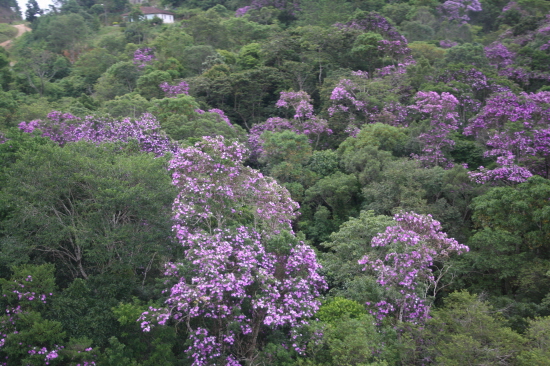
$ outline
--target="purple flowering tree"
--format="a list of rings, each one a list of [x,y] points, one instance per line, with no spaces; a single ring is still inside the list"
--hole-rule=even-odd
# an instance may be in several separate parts
[[[482,10],[481,4],[479,0],[446,0],[443,4],[439,6],[438,10],[447,20],[452,21],[456,21],[464,23],[468,22],[470,19],[467,12],[478,12]]]
[[[319,267],[314,251],[293,236],[290,225],[298,205],[291,200],[288,191],[257,171],[242,165],[247,152],[240,143],[227,143],[222,137],[211,138],[205,137],[193,147],[179,149],[170,165],[173,172],[173,183],[181,190],[174,204],[174,230],[179,241],[185,248],[186,263],[168,263],[166,274],[177,281],[169,290],[165,308],[159,309],[152,308],[141,316],[142,328],[147,332],[156,322],[163,324],[170,320],[182,323],[186,329],[190,345],[186,351],[194,365],[208,365],[216,363],[236,365],[253,360],[262,346],[260,335],[272,328],[287,326],[292,330],[293,347],[300,352],[301,348],[296,340],[299,336],[296,332],[316,311],[320,304],[316,298],[326,286],[324,279],[318,274]]]
[[[418,139],[422,146],[422,154],[412,156],[430,166],[452,166],[452,163],[445,157],[444,150],[450,150],[454,144],[454,141],[448,138],[449,134],[458,129],[458,114],[456,110],[459,103],[457,99],[451,94],[446,92],[439,94],[436,92],[425,92],[419,91],[415,97],[415,104],[408,108],[419,113],[423,119],[428,119],[430,124],[430,129],[426,132],[419,135]]]
[[[70,347],[63,346],[65,335],[59,322],[43,319],[40,313],[44,310],[53,294],[55,284],[53,275],[54,269],[53,265],[31,266],[14,267],[14,273],[10,280],[0,278],[0,287],[2,295],[0,299],[0,305],[4,305],[5,311],[0,312],[0,365],[6,366],[14,364],[36,365],[41,364],[61,364],[71,359],[83,365],[96,365],[91,352],[92,348],[87,345],[74,345]],[[2,361],[9,360],[9,364]]]
[[[534,174],[540,175],[546,178],[550,177],[550,129],[548,125],[550,121],[550,92],[528,93],[522,93],[518,96],[510,92],[504,92],[489,98],[485,107],[470,123],[464,130],[464,134],[476,137],[480,142],[485,143],[488,149],[485,153],[485,157],[496,157],[497,169],[488,169],[482,166],[478,171],[470,173],[472,179],[480,184],[492,181],[515,183],[523,182]]]
[[[458,243],[455,239],[447,237],[447,234],[441,231],[441,224],[429,215],[420,215],[413,212],[402,212],[394,216],[397,225],[387,227],[385,231],[374,237],[371,242],[372,247],[383,248],[386,254],[381,258],[375,255],[368,255],[362,258],[358,263],[365,265],[364,270],[373,271],[379,284],[386,290],[386,299],[375,304],[368,304],[374,307],[373,311],[380,320],[390,315],[395,317],[398,322],[421,322],[428,317],[431,305],[429,298],[433,298],[442,287],[442,278],[450,269],[448,259],[451,254],[462,254],[470,249],[466,246]]]
[[[149,65],[153,63],[156,59],[155,55],[154,54],[154,50],[151,48],[145,47],[147,48],[141,48],[137,49],[134,53],[133,59],[133,63],[139,67],[137,68],[144,68]]]
[[[264,131],[278,132],[290,130],[298,134],[307,135],[312,143],[316,146],[323,134],[332,135],[332,130],[328,128],[328,124],[326,120],[316,117],[314,113],[311,97],[303,90],[298,92],[281,92],[280,98],[275,105],[279,108],[286,108],[291,110],[294,114],[292,119],[286,119],[278,117],[269,118],[266,122],[256,125],[250,130],[249,141],[253,156],[258,156],[262,151],[262,147],[263,141],[261,136]]]
[[[174,151],[175,147],[162,131],[158,122],[151,114],[145,114],[137,119],[127,118],[121,121],[88,116],[83,119],[67,113],[53,111],[47,115],[47,120],[34,120],[30,122],[21,122],[18,127],[25,132],[31,133],[35,130],[41,131],[43,136],[51,139],[61,145],[74,141],[84,140],[96,143],[109,142],[122,142],[137,141],[142,151],[151,152],[157,155],[163,155],[167,152]]]
[[[515,57],[515,53],[509,51],[507,47],[498,42],[495,42],[490,45],[484,48],[485,54],[491,65],[492,66],[500,70],[512,64]]]
[[[162,82],[159,86],[163,91],[164,92],[166,97],[171,98],[177,97],[178,95],[183,94],[188,95],[189,87],[189,86],[185,81],[181,81],[181,82],[175,85],[171,85],[167,82]]]
[[[368,99],[384,98],[379,83],[375,89],[372,82],[382,82],[390,85],[391,89],[385,91],[386,93],[400,93],[399,87],[393,89],[396,84],[400,84],[399,80],[401,76],[406,70],[404,64],[397,67],[391,66],[376,70],[376,77],[370,80],[366,71],[353,71],[350,78],[341,78],[332,91],[330,97],[331,105],[328,109],[328,113],[330,117],[341,116],[349,123],[345,130],[350,136],[356,136],[361,126],[366,123],[374,123],[379,122],[389,124],[395,126],[403,126],[408,124],[408,112],[407,107],[396,101],[384,101],[382,109],[377,106],[367,103]]]
[[[458,45],[458,42],[447,40],[441,40],[439,44],[440,44],[440,47],[445,48],[450,48],[454,47]]]

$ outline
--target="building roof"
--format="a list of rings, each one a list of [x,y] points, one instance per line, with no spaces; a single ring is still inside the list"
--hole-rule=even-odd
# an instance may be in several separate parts
[[[154,7],[140,7],[140,11],[145,15],[150,14],[160,14],[175,15],[175,14],[171,12],[166,10],[162,10]],[[131,13],[124,13],[126,14],[122,14],[122,16],[127,16]]]

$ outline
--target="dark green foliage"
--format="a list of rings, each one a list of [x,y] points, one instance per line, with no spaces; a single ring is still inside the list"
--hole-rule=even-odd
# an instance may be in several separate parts
[[[474,212],[473,219],[478,229],[469,242],[472,252],[468,257],[473,269],[477,274],[471,277],[477,284],[501,294],[516,294],[516,296],[524,296],[533,301],[540,301],[550,290],[543,274],[549,269],[550,251],[547,242],[550,205],[548,198],[550,191],[549,180],[536,176],[515,187],[499,187],[489,190],[486,194],[474,199],[472,205]],[[520,279],[528,275],[534,283],[521,285]],[[528,288],[532,287],[538,289],[534,292]]]
[[[40,8],[36,0],[29,0],[27,3],[27,9],[25,12],[25,19],[30,22],[32,22],[39,16],[43,14],[43,10],[41,9]]]
[[[86,278],[95,274],[127,272],[136,279],[145,280],[151,265],[169,250],[170,242],[169,237],[170,225],[168,214],[173,195],[168,176],[162,173],[166,161],[144,154],[137,154],[124,150],[124,146],[106,145],[99,147],[83,142],[62,147],[47,145],[37,146],[35,151],[22,151],[6,176],[2,198],[9,209],[9,219],[2,222],[4,236],[1,240],[3,253],[14,253],[12,258],[4,256],[2,266],[12,263],[22,256],[29,255],[36,261],[54,261],[58,267],[58,275],[67,280],[78,277]]]
[[[448,50],[445,56],[445,62],[448,64],[458,63],[462,63],[468,65],[473,65],[478,68],[484,68],[489,66],[483,50],[483,45],[477,44],[466,43],[466,44],[454,47]]]

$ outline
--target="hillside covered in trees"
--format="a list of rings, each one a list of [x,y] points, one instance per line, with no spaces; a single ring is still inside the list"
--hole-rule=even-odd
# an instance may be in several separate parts
[[[30,0],[25,10],[8,0],[0,4],[25,18],[32,29],[0,50],[0,365],[282,365],[289,366],[493,365],[550,366],[550,2],[539,0],[392,0],[169,0],[131,5],[125,0],[59,0],[47,10]],[[176,22],[164,25],[161,18],[147,19],[140,6],[163,8],[175,15]],[[4,23],[0,30],[13,38],[13,28]]]

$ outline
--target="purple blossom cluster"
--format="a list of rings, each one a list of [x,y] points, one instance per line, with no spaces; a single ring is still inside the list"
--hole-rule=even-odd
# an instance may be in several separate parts
[[[303,90],[298,92],[281,92],[280,98],[275,105],[279,108],[287,108],[293,110],[294,115],[292,120],[276,117],[269,118],[266,122],[253,126],[249,135],[249,144],[251,148],[253,158],[261,155],[263,142],[261,136],[265,131],[278,132],[290,130],[298,134],[302,134],[306,135],[310,138],[310,142],[317,144],[320,138],[323,134],[332,135],[332,130],[328,128],[328,124],[326,120],[316,117],[314,113],[311,97]]]
[[[410,57],[411,50],[407,46],[407,42],[402,39],[396,40],[379,40],[378,50],[382,52],[387,57],[394,59],[399,59],[404,58],[401,56]]]
[[[456,110],[459,102],[452,94],[445,92],[439,94],[436,92],[425,92],[419,91],[415,97],[415,104],[408,108],[419,113],[430,120],[431,127],[429,131],[420,135],[418,139],[422,144],[422,155],[416,155],[412,156],[429,165],[434,165],[453,166],[444,154],[444,150],[452,148],[454,141],[448,138],[449,133],[458,130],[458,120],[459,116]]]
[[[512,64],[516,55],[503,45],[499,42],[495,42],[490,45],[484,48],[485,54],[490,64],[498,69],[501,69],[508,66]]]
[[[169,291],[165,309],[149,309],[139,320],[144,331],[149,331],[156,321],[163,325],[170,319],[185,323],[189,330],[190,346],[186,351],[193,360],[193,365],[207,365],[220,361],[230,365],[240,365],[239,360],[250,360],[257,354],[260,330],[280,326],[301,327],[319,308],[318,295],[327,285],[318,273],[319,267],[313,250],[303,243],[293,240],[290,223],[298,206],[290,197],[288,191],[257,171],[242,165],[247,152],[241,144],[226,142],[222,136],[214,138],[205,137],[193,147],[183,148],[176,153],[170,164],[173,175],[173,184],[181,190],[174,202],[174,229],[177,238],[185,248],[186,260],[195,268],[189,276],[183,278],[179,273],[179,264],[169,263],[165,275],[177,277],[178,281]],[[270,241],[276,238],[279,233],[285,239],[283,246],[269,247]],[[215,325],[207,327],[191,320],[199,318],[213,319]]]
[[[251,8],[251,6],[246,6],[237,9],[235,15],[237,17],[241,17],[247,14],[248,12]]]
[[[509,66],[499,70],[499,76],[504,76],[508,78],[516,81],[524,85],[529,85],[531,79],[538,80],[550,81],[550,72],[535,71],[531,71],[519,66]]]
[[[224,111],[223,110],[214,108],[215,109],[212,109],[208,110],[208,113],[214,113],[218,115],[220,119],[224,121],[230,126],[232,126],[232,125],[229,118],[226,116]],[[207,112],[201,109],[195,109],[194,111],[199,114],[201,115],[207,113]]]
[[[464,135],[471,135],[487,145],[489,149],[485,153],[485,157],[495,157],[498,167],[490,171],[484,167],[479,167],[479,171],[470,173],[471,178],[478,183],[485,183],[491,181],[507,181],[515,183],[524,181],[534,173],[546,177],[550,176],[550,92],[528,93],[522,93],[518,96],[509,91],[495,95],[487,100],[486,106],[470,123],[464,130]]]
[[[461,254],[470,250],[467,246],[460,244],[453,238],[448,238],[446,233],[442,232],[440,223],[428,215],[420,215],[413,212],[402,212],[394,216],[397,225],[388,227],[385,231],[374,237],[371,242],[372,247],[386,248],[387,252],[383,258],[379,258],[373,255],[363,257],[358,263],[365,265],[364,270],[372,270],[376,275],[377,281],[387,292],[387,299],[374,304],[374,312],[379,320],[392,315],[400,322],[408,322],[419,323],[428,317],[431,304],[428,300],[429,293],[434,296],[440,288],[441,277],[449,267],[445,263],[451,254]]]
[[[350,122],[346,129],[347,133],[353,136],[359,131],[359,127],[365,123],[370,123],[381,122],[396,126],[402,126],[407,125],[407,119],[408,113],[407,108],[398,102],[392,102],[385,104],[381,110],[375,106],[369,106],[365,99],[370,94],[369,85],[370,81],[367,77],[367,73],[362,71],[352,72],[352,78],[341,78],[333,90],[330,97],[332,104],[328,109],[329,116],[333,116],[337,114],[344,114]],[[375,74],[379,77],[399,77],[399,75],[405,73],[407,64],[400,64],[397,66],[390,66],[376,70]]]
[[[417,63],[411,58],[413,57],[410,57],[402,63],[398,63],[397,65],[389,65],[375,70],[374,75],[377,77],[382,77],[392,75],[406,74],[407,66]]]
[[[29,275],[25,278],[3,284],[3,296],[7,299],[9,303],[15,303],[15,306],[8,306],[5,310],[5,315],[0,316],[0,352],[11,336],[19,334],[22,330],[18,324],[19,319],[29,313],[28,309],[36,304],[46,304],[46,300],[48,296],[53,296],[53,293],[38,293],[34,290],[40,288],[40,285],[34,285],[32,276]],[[59,352],[66,347],[59,345],[55,345],[51,348],[28,345],[28,349],[27,353],[30,355],[44,355],[44,364],[49,365],[51,361],[59,357]],[[86,362],[87,365],[95,365],[95,361]],[[85,352],[91,352],[92,348],[85,348]],[[1,365],[7,365],[5,362]]]
[[[470,19],[467,13],[470,11],[474,12],[478,12],[482,10],[481,4],[479,0],[448,0],[438,7],[438,11],[442,14],[444,18],[450,21],[458,21],[464,23],[468,22]]]
[[[441,40],[439,44],[440,44],[440,47],[445,48],[450,48],[454,47],[458,45],[458,42],[451,41],[449,40]]]
[[[143,68],[151,64],[152,64],[152,62],[156,60],[156,58],[154,54],[154,50],[151,48],[145,47],[147,48],[141,48],[137,49],[134,53],[133,59],[133,63],[139,67],[139,68]]]
[[[363,83],[356,82],[349,79],[340,79],[338,83],[331,93],[330,100],[334,102],[328,109],[329,116],[332,116],[339,112],[348,114],[351,121],[355,120],[355,115],[357,114],[369,116],[370,113],[367,107],[367,103],[361,100],[361,94],[365,94],[366,90]],[[361,75],[360,79],[364,79]]]
[[[388,43],[382,43],[381,46],[384,50],[388,50],[393,54],[408,57],[411,53],[410,49],[407,46],[408,43],[405,37],[400,34],[390,22],[386,18],[379,14],[372,11],[362,18],[352,20],[344,24],[340,23],[333,24],[336,28],[343,30],[358,30],[366,32],[377,32],[386,38]]]
[[[502,14],[498,17],[502,17],[504,13],[511,10],[515,10],[519,12],[523,15],[526,16],[529,14],[524,10],[521,7],[516,1],[509,1],[507,5],[506,4],[502,10]]]
[[[184,81],[182,81],[176,85],[171,85],[167,82],[162,82],[159,86],[163,91],[164,92],[166,97],[169,98],[173,98],[179,96],[177,95],[186,94],[187,96],[189,89],[189,85]]]
[[[121,121],[89,116],[82,119],[67,113],[52,111],[45,121],[39,120],[34,120],[30,122],[20,122],[19,127],[22,131],[30,133],[35,130],[41,130],[42,136],[47,137],[61,145],[71,142],[82,140],[98,143],[107,142],[128,142],[132,140],[137,141],[143,151],[153,153],[157,155],[163,155],[167,152],[174,151],[176,147],[162,131],[158,122],[151,114],[145,114],[137,119],[127,118]]]

